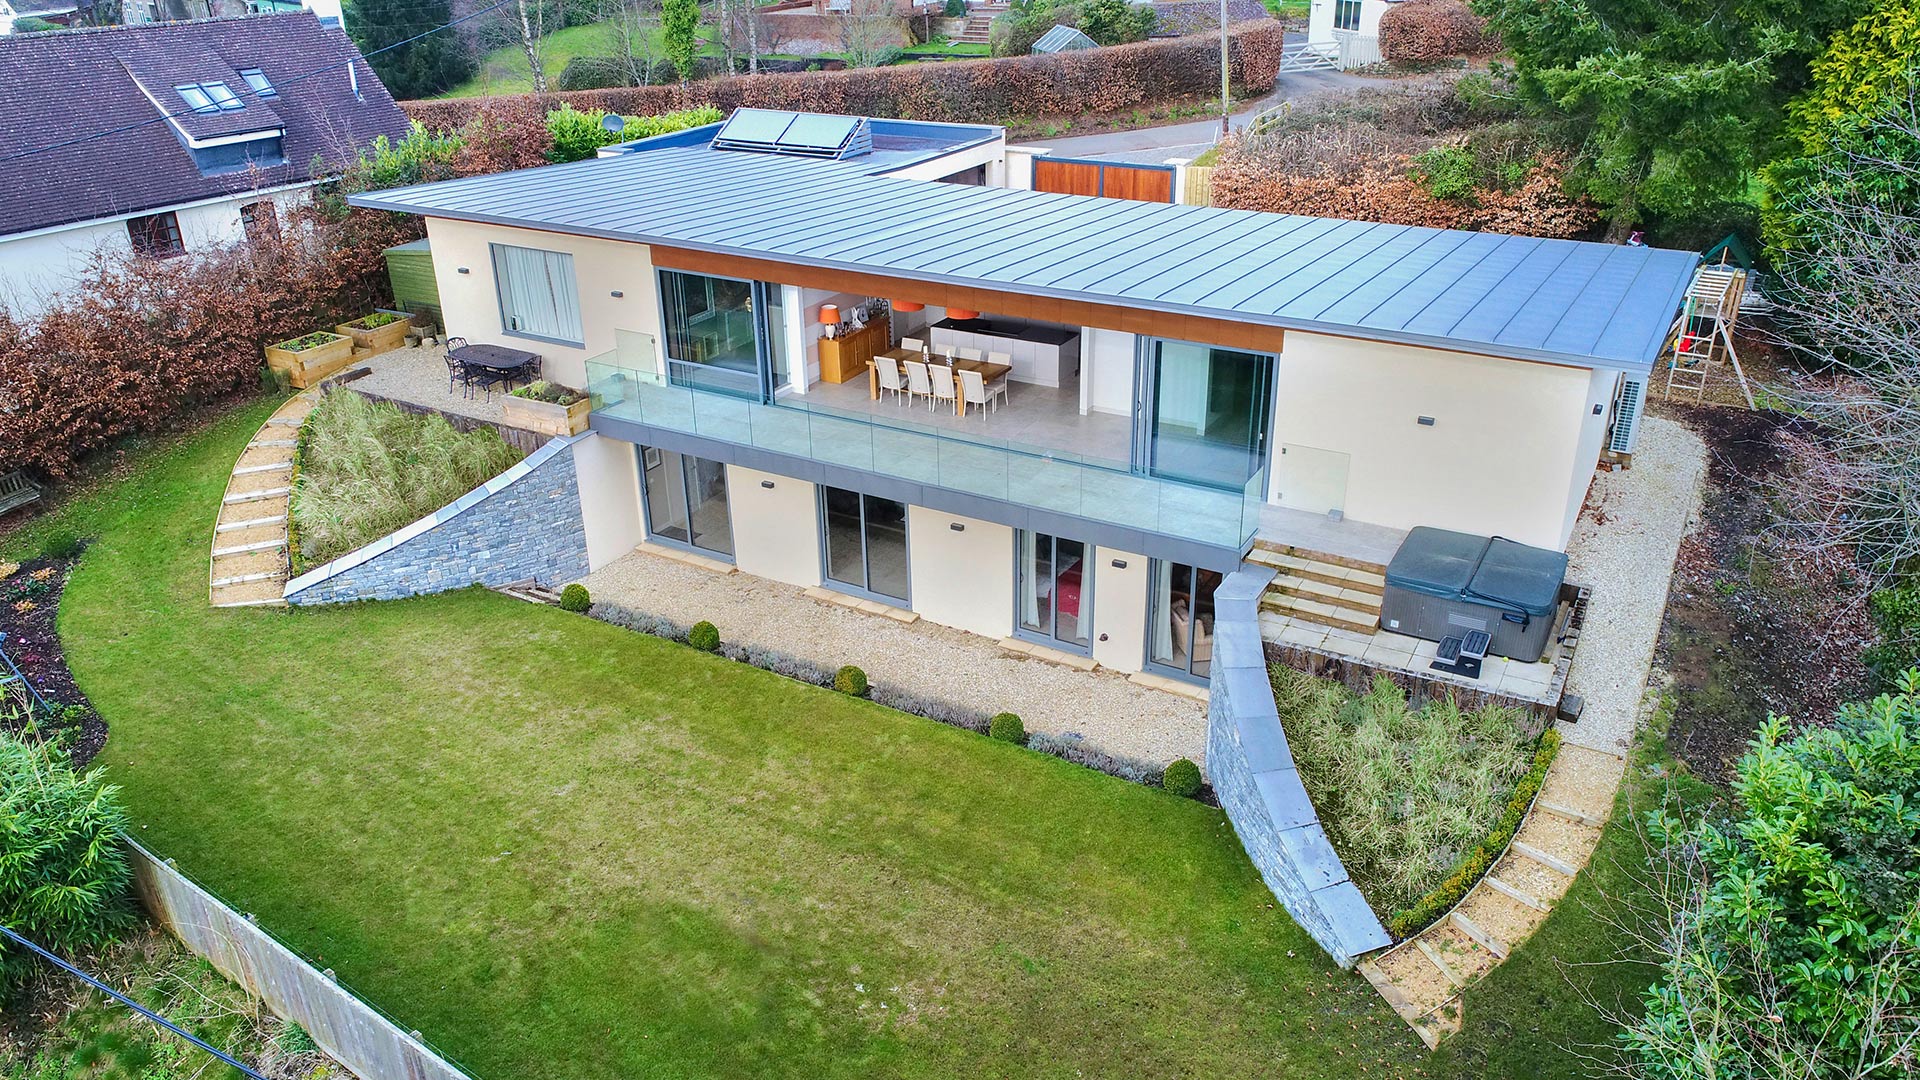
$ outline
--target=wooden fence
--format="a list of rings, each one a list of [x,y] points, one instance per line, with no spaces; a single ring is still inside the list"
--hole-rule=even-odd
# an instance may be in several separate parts
[[[137,894],[152,917],[228,978],[260,998],[274,1014],[303,1026],[322,1050],[364,1080],[471,1080],[468,1075],[427,1046],[417,1035],[406,1032],[324,972],[319,971],[252,922],[133,841],[128,841]]]

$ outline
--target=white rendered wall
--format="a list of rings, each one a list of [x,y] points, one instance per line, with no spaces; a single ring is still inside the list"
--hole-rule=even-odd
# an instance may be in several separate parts
[[[632,444],[598,434],[590,434],[573,446],[590,570],[596,570],[630,552],[645,538],[636,447]]]
[[[1094,412],[1131,416],[1133,411],[1135,372],[1136,334],[1082,326],[1081,413]]]
[[[733,534],[735,565],[744,572],[804,587],[821,584],[821,568],[816,488],[811,483],[730,464],[727,468],[727,486]]]
[[[1609,409],[1620,377],[1617,372],[1596,369],[1591,372],[1586,407],[1582,417],[1582,428],[1574,459],[1574,471],[1570,479],[1562,525],[1563,534],[1570,539],[1594,476],[1606,436]]]
[[[1007,526],[910,505],[908,516],[912,609],[928,621],[998,639],[1008,636],[1012,631],[1014,594],[1014,559],[1013,530]],[[953,531],[953,524],[962,525],[962,531]]]
[[[1094,585],[1093,612],[1094,629],[1093,658],[1101,665],[1120,672],[1132,673],[1142,669],[1145,654],[1149,572],[1149,561],[1145,556],[1102,547],[1094,549],[1093,581]],[[1113,565],[1117,561],[1126,563],[1124,568]]]
[[[1572,515],[1595,460],[1585,449],[1591,438],[1589,406],[1594,378],[1589,370],[1291,331],[1280,359],[1272,443],[1297,445],[1348,456],[1344,511],[1348,518],[1404,529],[1422,525],[1504,536],[1529,544],[1564,550]],[[1431,426],[1419,424],[1422,415],[1434,418]],[[1276,501],[1289,505],[1283,489]]]
[[[1312,0],[1309,15],[1308,42],[1313,43],[1332,43],[1336,38],[1334,27],[1335,0]],[[1342,34],[1350,33],[1360,37],[1377,37],[1380,19],[1390,6],[1387,0],[1363,0],[1358,31],[1338,31]]]
[[[447,333],[476,343],[495,343],[541,354],[546,379],[576,388],[586,386],[586,360],[615,349],[617,331],[642,332],[657,343],[661,332],[656,280],[648,246],[637,244],[437,218],[427,218],[428,235]],[[584,343],[568,345],[505,332],[489,248],[494,243],[572,254]]]

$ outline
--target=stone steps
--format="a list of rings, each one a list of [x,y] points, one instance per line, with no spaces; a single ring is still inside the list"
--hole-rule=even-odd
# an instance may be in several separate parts
[[[1275,569],[1276,575],[1261,598],[1261,610],[1295,620],[1370,635],[1379,628],[1381,598],[1384,588],[1384,568],[1378,565],[1256,539],[1246,561]]]
[[[218,509],[209,549],[209,605],[216,607],[284,606],[283,589],[289,574],[287,517],[298,428],[317,400],[311,391],[291,397],[263,425],[238,456]]]

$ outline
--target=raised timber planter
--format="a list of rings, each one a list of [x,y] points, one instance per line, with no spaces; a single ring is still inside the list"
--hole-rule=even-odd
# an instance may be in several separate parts
[[[502,425],[555,436],[580,434],[587,429],[592,403],[589,397],[569,405],[562,405],[507,394],[503,399]]]
[[[349,365],[354,359],[354,340],[350,337],[332,333],[325,343],[296,352],[274,345],[265,347],[266,362],[272,370],[286,372],[292,385],[298,388],[306,388]]]
[[[401,315],[397,320],[378,327],[368,328],[357,325],[361,320],[336,325],[334,332],[351,338],[354,349],[363,350],[362,355],[382,353],[402,346],[411,324],[403,313],[386,313]]]

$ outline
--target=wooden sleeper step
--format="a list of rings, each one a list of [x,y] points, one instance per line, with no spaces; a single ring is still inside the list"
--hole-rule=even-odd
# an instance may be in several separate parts
[[[1545,902],[1489,873],[1482,880],[1483,885],[1529,908],[1543,913],[1550,912],[1550,905]]]
[[[1511,845],[1513,850],[1570,878],[1577,876],[1577,869],[1563,860],[1540,849],[1531,844],[1516,838]]]
[[[1451,915],[1450,919],[1454,927],[1498,958],[1504,960],[1508,954],[1507,946],[1481,928],[1468,917],[1456,909]]]
[[[249,492],[243,492],[225,496],[223,500],[223,505],[232,505],[266,500],[290,495],[290,487],[282,486]]]
[[[239,531],[252,528],[286,523],[286,514],[279,514],[238,520],[216,524],[216,533]]]

